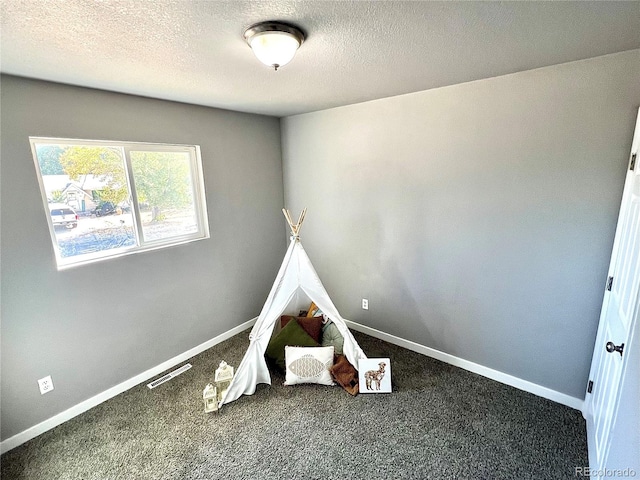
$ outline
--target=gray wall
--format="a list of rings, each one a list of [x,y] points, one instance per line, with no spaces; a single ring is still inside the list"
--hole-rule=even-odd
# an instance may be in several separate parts
[[[296,212],[305,206],[309,209],[302,235],[305,246],[335,304],[344,317],[578,398],[584,395],[635,118],[640,99],[640,51],[634,51],[282,119],[282,145],[286,206]],[[362,296],[371,301],[368,313],[359,308]]]
[[[3,76],[1,80],[1,226],[2,362],[1,423],[3,440],[228,330],[258,315],[286,249],[286,234],[281,213],[283,197],[279,120],[271,117],[251,115]],[[201,145],[211,239],[124,257],[62,271],[57,271],[28,139],[29,135],[192,144]],[[41,397],[36,379],[52,374],[55,390]]]

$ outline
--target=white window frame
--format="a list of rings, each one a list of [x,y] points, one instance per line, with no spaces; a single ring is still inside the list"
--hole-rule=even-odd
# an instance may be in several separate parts
[[[63,270],[69,268],[133,254],[179,245],[210,238],[202,162],[200,149],[198,145],[167,144],[140,142],[93,140],[30,136],[29,138],[46,216],[50,232],[58,270]],[[133,220],[135,245],[66,257],[62,257],[51,216],[49,211],[47,194],[35,146],[43,145],[107,147],[118,148],[124,157],[124,165],[130,197],[131,213]],[[144,240],[143,229],[133,174],[130,155],[131,151],[189,153],[193,198],[197,224],[196,232],[155,240]]]

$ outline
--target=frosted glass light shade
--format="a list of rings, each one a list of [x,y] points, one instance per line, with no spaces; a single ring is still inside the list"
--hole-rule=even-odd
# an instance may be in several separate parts
[[[250,27],[244,34],[246,40],[259,60],[266,65],[276,69],[289,63],[304,40],[304,34],[298,29],[290,25],[273,22],[264,22]]]
[[[285,65],[291,61],[300,45],[295,37],[283,32],[266,32],[255,35],[250,41],[250,45],[254,53],[259,60],[266,65],[277,68]]]

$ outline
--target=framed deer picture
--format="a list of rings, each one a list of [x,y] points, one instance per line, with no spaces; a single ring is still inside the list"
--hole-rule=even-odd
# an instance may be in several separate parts
[[[391,393],[392,389],[391,380],[391,367],[389,358],[368,358],[359,360],[359,393]]]

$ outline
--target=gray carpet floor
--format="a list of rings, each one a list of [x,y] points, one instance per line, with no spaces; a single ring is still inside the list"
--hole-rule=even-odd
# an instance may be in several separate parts
[[[588,466],[585,423],[580,412],[354,331],[355,337],[368,356],[391,358],[393,393],[351,397],[342,388],[312,385],[282,386],[283,376],[273,372],[271,386],[260,385],[256,393],[225,406],[219,414],[204,414],[201,394],[222,359],[237,367],[248,344],[248,332],[244,332],[191,359],[192,369],[151,391],[143,383],[4,454],[0,459],[1,479],[386,479],[573,479],[576,466]]]

